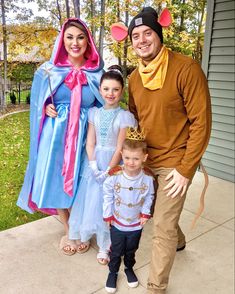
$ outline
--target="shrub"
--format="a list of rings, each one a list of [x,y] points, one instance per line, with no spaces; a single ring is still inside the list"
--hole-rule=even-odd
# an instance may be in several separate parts
[[[16,96],[14,92],[13,92],[11,93],[10,94],[10,99],[12,104],[16,104]]]
[[[26,103],[29,104],[30,104],[30,93],[28,93],[26,97]]]

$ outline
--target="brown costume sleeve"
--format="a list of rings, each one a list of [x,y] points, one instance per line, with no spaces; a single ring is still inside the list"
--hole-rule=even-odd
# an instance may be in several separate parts
[[[180,165],[176,167],[177,171],[184,176],[191,179],[193,176],[204,152],[208,144],[210,136],[211,128],[211,105],[209,91],[207,81],[205,76],[199,64],[193,61],[183,74],[185,78],[179,79],[181,81],[179,86],[184,102],[185,108],[187,112],[188,119],[190,123],[189,132],[189,137],[187,143],[186,150]]]

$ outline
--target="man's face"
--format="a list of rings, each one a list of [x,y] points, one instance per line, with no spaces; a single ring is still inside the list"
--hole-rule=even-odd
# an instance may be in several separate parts
[[[144,64],[147,64],[153,60],[161,50],[162,46],[160,39],[155,31],[153,31],[150,27],[143,25],[142,25],[133,29],[131,37],[132,41],[132,46],[138,57],[141,58]]]

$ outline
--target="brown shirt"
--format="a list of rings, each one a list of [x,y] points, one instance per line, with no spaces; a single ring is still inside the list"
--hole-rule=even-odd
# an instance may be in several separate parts
[[[148,151],[149,155],[147,164],[150,168],[167,167],[176,168],[179,173],[190,179],[192,178],[209,141],[211,126],[211,110],[210,97],[206,78],[199,64],[190,58],[174,52],[169,51],[169,62],[165,81],[162,89],[154,90],[150,90],[144,87],[137,68],[131,75],[129,81],[129,108],[139,122],[140,127],[144,129],[148,146]]]

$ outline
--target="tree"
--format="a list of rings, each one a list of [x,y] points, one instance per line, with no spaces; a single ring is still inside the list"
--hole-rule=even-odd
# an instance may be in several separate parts
[[[101,4],[100,19],[100,25],[99,42],[99,52],[102,57],[103,55],[103,51],[105,31],[105,0],[101,0]]]
[[[69,18],[70,18],[70,13],[69,0],[65,0],[66,12],[66,17]]]
[[[106,36],[110,34],[109,29],[112,23],[116,21],[120,21],[124,23],[129,23],[130,20],[126,21],[127,15],[126,8],[128,3],[127,10],[130,18],[139,13],[145,3],[145,6],[150,5],[157,10],[158,14],[166,7],[171,11],[173,22],[171,26],[167,29],[163,29],[164,43],[167,47],[173,50],[192,57],[200,62],[202,57],[203,34],[205,29],[206,0],[192,1],[194,0],[171,0],[161,1],[157,0],[153,1],[143,1],[139,0],[134,1],[121,0],[112,2],[112,7],[109,11],[109,15],[107,21],[107,26]],[[131,64],[132,65],[137,63],[137,59],[133,54],[129,41],[122,42],[120,45],[115,42],[110,38],[107,38],[110,50],[114,52],[115,56],[119,58],[119,64],[126,68],[125,59],[127,62],[127,68]],[[125,56],[127,51],[127,57]]]
[[[24,0],[21,1],[17,0],[12,0],[14,1],[8,0],[1,0],[1,11],[2,31],[3,55],[4,64],[3,77],[4,82],[3,85],[3,92],[1,100],[1,106],[5,106],[6,102],[7,82],[7,60],[8,56],[7,49],[8,36],[7,25],[7,16],[9,12],[14,12],[15,14],[15,19],[20,22],[21,20],[25,20],[29,18],[32,14],[32,11],[29,9],[20,7],[19,3],[24,3]]]
[[[5,12],[6,14],[5,8],[5,4],[4,0],[1,0],[1,7],[2,21],[2,25],[3,43],[3,53],[4,67],[4,71],[3,76],[4,80],[1,103],[2,106],[5,106],[6,102],[7,83],[7,36],[6,23]]]
[[[74,7],[74,11],[75,17],[80,18],[80,1],[78,0],[73,0]]]
[[[9,72],[8,77],[11,81],[16,83],[17,87],[18,95],[18,102],[20,105],[21,99],[21,87],[22,83],[26,84],[27,82],[30,85],[33,78],[33,76],[37,66],[37,63],[31,63],[33,62],[28,63],[24,63],[14,62],[10,64],[9,65]]]
[[[8,26],[8,30],[10,35],[9,41],[9,61],[30,62],[39,62],[41,63],[50,58],[52,50],[58,31],[50,25],[42,24],[44,23],[39,24],[36,22],[26,24],[22,25],[14,25]]]

